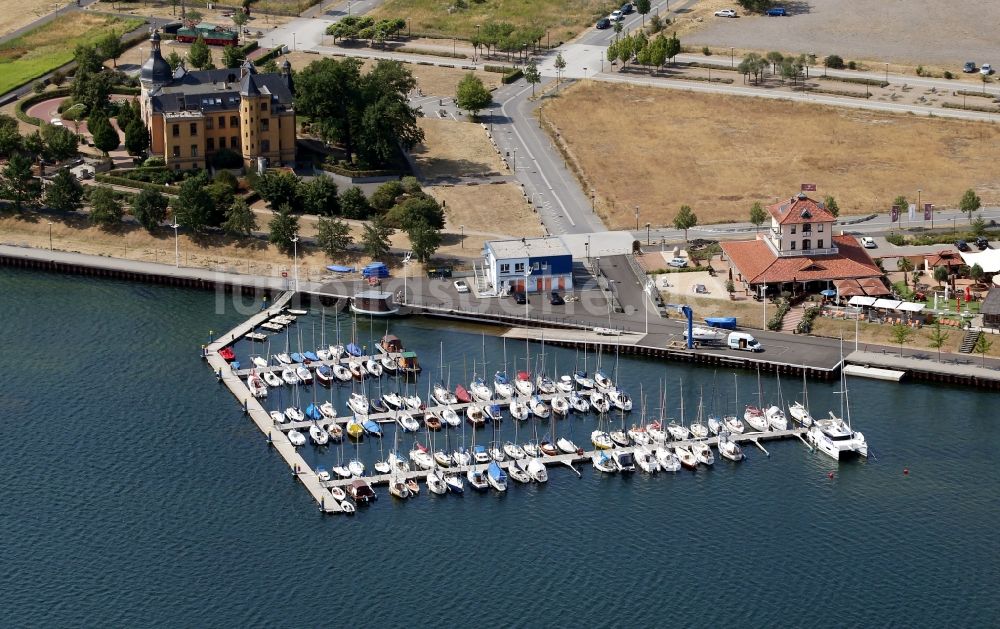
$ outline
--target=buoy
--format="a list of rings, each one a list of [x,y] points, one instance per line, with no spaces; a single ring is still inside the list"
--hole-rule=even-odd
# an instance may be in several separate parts
[[[903,473],[904,475],[908,475],[909,473],[909,472],[908,468],[904,468]]]
[[[829,479],[833,479],[834,477],[834,472],[830,471],[832,472],[829,472],[827,476],[828,476]]]

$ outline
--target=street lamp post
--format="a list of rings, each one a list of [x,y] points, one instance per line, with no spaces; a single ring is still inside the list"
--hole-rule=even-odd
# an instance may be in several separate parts
[[[596,195],[596,191],[592,189],[591,192],[592,207],[592,211],[596,211],[596,200],[595,202]]]
[[[651,224],[647,222],[646,224],[647,236],[647,246],[650,246],[650,230]]]
[[[296,51],[297,49],[296,33],[293,32],[293,51]]]
[[[731,67],[735,67],[734,47],[731,47]]]
[[[49,246],[50,252],[53,248],[52,237],[52,227],[53,223],[50,221],[48,221]]]
[[[493,130],[493,111],[492,107],[489,111],[490,121],[490,132],[492,136]]]
[[[461,236],[461,248],[465,249],[464,248],[464,224],[462,224],[461,226],[460,224]]]
[[[637,204],[635,207],[636,231],[640,230],[639,229],[639,207]]]
[[[175,268],[179,268],[179,240],[178,231],[179,225],[175,220],[172,226],[175,232]]]
[[[614,292],[613,287],[615,280],[611,279],[613,280],[609,280],[609,286],[608,309],[608,326],[609,330],[612,326],[611,317],[612,304],[614,297]]]
[[[889,65],[887,62],[885,65],[885,82],[889,83],[888,82],[888,71]]]
[[[297,264],[297,243],[299,240],[297,234],[290,239],[293,244],[293,276],[294,280],[295,292],[299,291],[298,269]]]
[[[513,171],[516,176],[517,164],[516,157],[517,151],[517,147],[513,147]]]

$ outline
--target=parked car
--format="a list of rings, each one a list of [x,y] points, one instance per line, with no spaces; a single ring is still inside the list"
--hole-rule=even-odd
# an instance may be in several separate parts
[[[470,289],[469,285],[463,280],[456,280],[454,283],[454,287],[458,293],[469,293]]]
[[[983,75],[989,75],[993,73],[993,71],[990,63],[983,63],[980,69],[980,73]]]
[[[519,291],[515,291],[510,294],[516,303],[522,305],[527,303],[526,293]]]
[[[871,249],[876,248],[877,245],[873,238],[868,236],[865,236],[860,239],[860,241],[864,248]]]
[[[735,18],[739,16],[736,11],[732,9],[724,9],[715,12],[714,16],[718,17],[729,18]]]
[[[429,268],[426,270],[428,278],[448,278],[452,277],[453,269],[449,266],[445,266],[443,267]]]
[[[618,22],[623,21],[624,17],[621,10],[614,10],[608,17],[611,21]]]
[[[760,352],[764,350],[762,346],[751,334],[740,332],[731,332],[727,338],[727,344],[729,348],[754,352]]]
[[[687,267],[687,261],[685,258],[678,257],[671,259],[668,263],[669,266],[677,268],[683,268]]]
[[[966,252],[971,250],[968,244],[965,240],[956,240],[954,245],[959,251]]]
[[[973,73],[977,71],[976,63],[972,61],[966,61],[963,67],[963,73]]]
[[[626,2],[621,6],[620,10],[623,15],[627,15],[632,14],[635,10],[634,5],[630,2]]]
[[[989,242],[987,238],[981,236],[976,238],[975,244],[980,250],[984,250],[990,248]]]
[[[564,305],[565,302],[562,296],[556,291],[552,291],[550,295],[550,304],[555,306]]]
[[[767,16],[787,16],[788,14],[785,8],[781,7],[774,7],[767,10],[766,13]]]
[[[600,30],[607,29],[611,27],[611,20],[608,18],[600,18],[596,23],[596,29]]]

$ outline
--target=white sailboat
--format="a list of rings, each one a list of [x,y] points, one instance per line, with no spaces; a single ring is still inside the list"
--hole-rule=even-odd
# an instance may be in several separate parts
[[[868,444],[862,432],[852,430],[850,416],[850,408],[846,375],[841,368],[841,416],[839,417],[830,410],[828,419],[819,419],[814,421],[807,434],[807,440],[821,452],[838,461],[846,455],[868,456]],[[843,365],[843,352],[841,343],[841,365]]]
[[[680,461],[671,449],[664,445],[665,446],[658,446],[654,451],[658,464],[663,471],[672,472],[678,471],[681,467]]]
[[[745,456],[740,447],[736,442],[732,441],[728,432],[724,431],[719,436],[718,449],[721,456],[732,461],[741,461]]]
[[[813,419],[810,413],[809,408],[808,395],[805,371],[803,369],[803,385],[802,394],[803,398],[801,402],[797,400],[789,406],[789,413],[794,420],[803,426],[809,427],[813,424]]]

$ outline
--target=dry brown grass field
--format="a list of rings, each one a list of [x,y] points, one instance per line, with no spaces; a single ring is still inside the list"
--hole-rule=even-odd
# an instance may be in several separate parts
[[[753,201],[769,202],[798,192],[801,183],[816,183],[818,196],[834,195],[843,214],[885,211],[897,194],[915,198],[920,188],[923,201],[940,206],[955,206],[966,188],[974,188],[986,204],[1000,202],[1000,185],[994,158],[1000,130],[993,124],[868,112],[765,99],[694,94],[678,91],[585,82],[573,86],[545,105],[543,115],[581,168],[587,189],[596,188],[602,216],[611,229],[634,226],[634,207],[640,206],[641,222],[668,225],[681,204],[691,205],[702,224],[746,220]]]
[[[25,26],[38,19],[70,3],[48,0],[20,0],[16,3],[8,0],[0,4],[0,36],[7,35],[17,29]]]
[[[469,186],[465,185],[428,187],[426,191],[438,200],[446,202],[446,229],[451,232],[461,232],[460,226],[464,225],[466,233],[476,232],[498,236],[522,237],[541,236],[543,232],[538,216],[525,201],[520,186],[514,183]]]
[[[413,149],[412,154],[422,177],[429,179],[445,177],[481,176],[504,173],[504,166],[480,124],[432,118],[421,118],[418,123],[425,135],[425,141]]]

